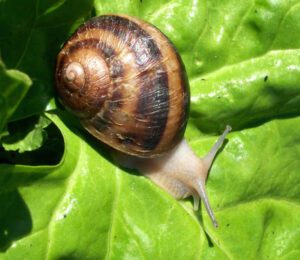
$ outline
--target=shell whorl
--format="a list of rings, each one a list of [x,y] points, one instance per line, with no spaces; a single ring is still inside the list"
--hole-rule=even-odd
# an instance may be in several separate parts
[[[84,68],[83,67],[80,63],[76,62],[72,62],[66,66],[64,74],[64,81],[69,83],[70,88],[74,88],[75,91],[78,87],[80,88],[84,86],[85,84]]]
[[[185,75],[184,65],[170,41],[155,27],[136,18],[122,15],[105,15],[90,19],[77,30],[64,45],[57,58],[56,77],[56,85],[58,94],[63,104],[81,118],[82,125],[94,136],[110,146],[125,153],[142,157],[153,157],[158,156],[173,148],[182,137],[186,126],[189,103],[189,87]]]

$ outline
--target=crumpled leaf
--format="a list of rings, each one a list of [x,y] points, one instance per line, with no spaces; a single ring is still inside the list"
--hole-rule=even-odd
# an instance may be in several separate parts
[[[201,130],[206,131],[214,131],[222,129],[225,124],[230,124],[235,130],[242,129],[253,124],[281,116],[298,115],[300,112],[300,90],[299,86],[300,78],[300,50],[283,50],[281,51],[272,51],[258,58],[254,58],[237,64],[225,67],[213,73],[202,76],[191,81],[193,88],[191,115]],[[211,91],[213,86],[213,92]]]
[[[108,149],[84,132],[74,117],[58,108],[56,113],[47,115],[63,135],[63,139],[57,139],[65,149],[60,163],[32,166],[0,163],[0,259],[23,259],[25,255],[31,259],[142,259],[298,259],[300,255],[299,207],[300,197],[300,160],[299,70],[300,37],[300,6],[299,1],[270,0],[250,1],[194,1],[190,0],[164,1],[122,1],[112,2],[95,0],[95,14],[119,12],[137,16],[153,23],[172,40],[183,58],[190,81],[192,98],[190,118],[185,137],[199,157],[205,155],[217,138],[224,125],[230,123],[234,129],[213,164],[207,183],[207,190],[220,227],[216,230],[212,225],[203,207],[197,212],[192,211],[192,200],[177,201],[138,173],[122,169],[113,161]],[[21,19],[15,22],[10,14],[15,10],[11,0],[0,18],[0,28],[4,21],[9,21],[10,30],[4,30],[0,37],[0,46],[4,61],[14,68],[20,59],[20,67],[34,79],[34,91],[30,94],[30,98],[20,106],[16,119],[31,116],[35,104],[30,105],[30,100],[44,99],[43,93],[49,93],[37,111],[44,111],[49,99],[53,100],[51,67],[54,63],[53,55],[66,37],[89,13],[91,2],[74,1],[36,2],[22,2],[22,10],[27,8],[38,15],[26,15],[20,11]],[[32,49],[11,51],[9,44],[3,43],[4,36],[16,45],[9,33],[23,19],[24,25],[20,39],[29,39],[28,44],[34,43]],[[45,60],[32,60],[34,51],[44,55]],[[52,101],[49,107],[56,108]],[[74,15],[70,10],[77,10]]]
[[[23,122],[24,120],[19,123],[15,123],[10,127],[13,129],[13,133],[10,133],[2,138],[2,145],[6,151],[17,151],[22,154],[23,152],[36,150],[42,146],[47,137],[47,133],[44,129],[52,122],[46,118],[42,116],[39,117],[37,122],[35,122],[35,117],[33,122],[27,119]]]
[[[78,133],[72,133],[57,116],[51,115],[50,117],[60,129],[64,136],[65,148],[63,159],[60,164],[53,166],[34,167],[2,165],[1,169],[0,182],[4,180],[8,189],[0,198],[6,210],[1,211],[0,218],[7,220],[0,222],[0,234],[5,234],[0,241],[1,250],[6,249],[5,259],[15,259],[26,252],[27,257],[38,259],[57,259],[65,257],[82,259],[87,258],[98,259],[109,258],[144,257],[149,258],[156,256],[163,258],[180,256],[197,257],[201,247],[199,240],[204,235],[198,224],[197,220],[188,213],[172,198],[166,194],[162,194],[161,190],[144,177],[136,175],[131,175],[114,166],[102,146],[94,147],[88,144],[92,140],[87,140]],[[173,251],[172,246],[173,237],[177,234],[182,234],[183,239],[177,243],[177,249]],[[65,117],[61,115],[64,121],[72,126],[73,117]],[[23,224],[27,228],[21,231],[17,227]],[[19,216],[13,208],[20,206]],[[10,198],[14,198],[15,203],[11,203]],[[160,243],[165,240],[165,244]]]
[[[15,0],[6,1],[0,2],[0,29],[1,33],[0,38],[0,47],[2,59],[8,68],[15,68],[26,73],[32,78],[33,84],[30,90],[14,115],[14,119],[24,118],[33,115],[39,114],[45,110],[49,101],[54,96],[53,85],[53,72],[55,65],[56,55],[59,50],[60,46],[70,34],[73,27],[83,22],[85,17],[89,15],[92,7],[92,0],[54,1],[45,1],[29,0],[27,1]]]
[[[22,100],[29,89],[31,85],[31,81],[29,77],[25,74],[19,71],[15,70],[6,70],[4,66],[0,60],[0,134],[5,124],[6,126],[7,121],[13,114]]]

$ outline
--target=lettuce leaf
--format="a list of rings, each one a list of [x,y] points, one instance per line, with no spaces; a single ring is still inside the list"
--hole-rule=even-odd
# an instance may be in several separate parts
[[[31,121],[28,117],[24,120],[17,121],[16,123],[9,125],[12,131],[8,134],[3,136],[2,140],[2,144],[3,148],[7,151],[17,151],[21,153],[28,151],[32,151],[37,149],[41,147],[47,138],[47,133],[44,129],[52,122],[44,116],[37,118],[37,119],[33,117]]]
[[[7,122],[11,117],[15,111],[18,107],[20,103],[29,89],[31,85],[31,81],[29,77],[25,74],[17,70],[7,70],[3,65],[0,60],[0,85],[1,89],[0,96],[0,108],[1,106],[0,115],[0,134]]]
[[[45,130],[50,141],[39,142],[43,149],[27,153],[25,159],[4,161],[8,152],[0,149],[0,259],[70,259],[280,259],[298,259],[300,255],[299,207],[300,203],[300,94],[300,19],[300,1],[235,1],[194,1],[190,0],[162,1],[86,1],[82,0],[32,1],[11,0],[0,3],[0,48],[3,61],[10,70],[20,70],[7,80],[7,70],[0,71],[0,105],[6,109],[0,111],[1,129],[7,128],[7,121],[31,120],[33,114],[39,117],[44,115],[53,123]],[[220,227],[215,230],[202,206],[198,212],[192,211],[192,200],[177,201],[146,178],[133,171],[129,171],[118,167],[105,147],[87,134],[80,126],[76,118],[66,112],[54,101],[53,72],[55,57],[61,45],[80,23],[91,16],[105,13],[124,13],[137,16],[154,24],[173,41],[184,61],[191,85],[191,105],[190,118],[185,137],[198,155],[203,156],[211,147],[224,125],[231,124],[234,130],[228,137],[228,141],[218,155],[211,169],[207,184],[208,193]],[[6,93],[15,93],[16,101],[10,101]],[[31,80],[34,84],[27,93]]]

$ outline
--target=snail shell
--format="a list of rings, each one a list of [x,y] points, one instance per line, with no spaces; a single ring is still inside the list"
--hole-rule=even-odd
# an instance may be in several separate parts
[[[189,105],[189,88],[183,64],[172,43],[156,27],[138,19],[123,15],[104,15],[90,19],[77,30],[64,45],[57,58],[56,77],[56,85],[58,94],[63,104],[80,118],[83,125],[93,136],[112,147],[127,154],[143,157],[154,157],[163,154],[172,149],[179,143],[183,136],[187,122]]]

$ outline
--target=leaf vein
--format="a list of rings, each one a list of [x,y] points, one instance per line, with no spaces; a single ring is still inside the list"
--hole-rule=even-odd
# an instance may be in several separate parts
[[[111,249],[113,241],[114,223],[115,223],[116,215],[116,210],[118,206],[119,197],[120,193],[121,186],[120,171],[118,167],[116,167],[116,173],[115,171],[116,181],[116,190],[114,199],[112,207],[111,216],[110,220],[111,219],[108,231],[108,239],[107,250],[107,254],[105,258],[106,259],[108,260],[111,259],[111,255],[112,249]]]
[[[220,212],[237,207],[244,206],[244,205],[253,203],[262,202],[266,200],[268,200],[273,201],[278,203],[278,202],[290,204],[293,207],[299,207],[300,209],[300,202],[295,201],[286,199],[278,198],[274,197],[270,197],[266,196],[267,197],[256,198],[248,200],[240,201],[241,202],[231,203],[226,205],[215,210],[215,212]]]
[[[290,6],[280,21],[277,28],[277,32],[278,32],[280,28],[282,25],[282,24],[290,12],[299,5],[300,5],[300,3],[296,3],[296,4]],[[276,34],[272,41],[270,45],[269,50],[273,49],[274,45],[275,40],[276,41],[278,34]]]
[[[46,250],[46,254],[45,258],[46,260],[49,259],[49,254],[51,246],[52,241],[51,239],[53,231],[52,227],[55,223],[53,220],[57,213],[67,194],[69,194],[75,184],[75,181],[74,181],[78,174],[73,174],[66,179],[67,183],[65,190],[60,198],[60,199],[53,211],[52,215],[51,215],[48,227],[48,241]],[[80,146],[79,151],[81,151],[77,154],[85,155],[86,154],[85,149],[86,146],[85,145],[82,140],[82,142],[80,142]],[[87,158],[82,158],[82,160],[78,160],[73,172],[81,172],[75,170],[82,167],[81,166],[80,162],[84,162],[86,159]]]

